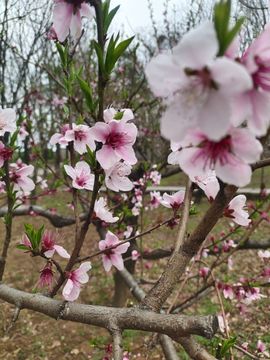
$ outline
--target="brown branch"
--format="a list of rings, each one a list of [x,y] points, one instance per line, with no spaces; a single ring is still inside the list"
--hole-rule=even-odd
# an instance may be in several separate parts
[[[169,260],[165,269],[158,282],[149,292],[142,302],[141,306],[144,308],[149,308],[155,311],[159,311],[164,303],[172,292],[175,286],[179,281],[186,267],[192,258],[199,250],[206,237],[223,214],[223,212],[226,207],[235,194],[237,189],[235,186],[225,186],[223,185],[216,198],[205,214],[203,218],[191,235],[191,236],[186,239],[181,247],[180,246],[179,252],[174,252]]]
[[[124,329],[139,330],[164,334],[170,336],[180,335],[178,336],[197,335],[211,339],[219,328],[216,316],[196,316],[174,315],[159,314],[149,311],[142,310],[137,308],[116,308],[101,306],[96,306],[72,303],[66,303],[63,311],[63,301],[55,300],[40,294],[33,294],[14,289],[4,284],[0,284],[0,299],[12,304],[20,304],[21,309],[29,309],[46,315],[55,319],[62,319],[101,327],[110,330],[111,326],[117,325],[120,330]]]

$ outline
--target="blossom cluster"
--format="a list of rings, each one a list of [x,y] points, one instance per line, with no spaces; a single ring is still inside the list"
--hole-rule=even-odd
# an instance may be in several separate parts
[[[172,153],[167,161],[172,164],[179,164],[182,170],[189,175],[192,180],[198,176],[204,178],[211,171],[215,170],[217,177],[224,182],[238,186],[245,186],[251,181],[251,164],[259,160],[262,150],[262,145],[255,137],[265,135],[269,127],[270,121],[269,115],[270,105],[270,87],[269,36],[270,28],[268,24],[263,32],[250,46],[243,54],[239,55],[235,48],[235,39],[226,53],[219,57],[219,42],[214,25],[210,22],[205,22],[185,35],[177,45],[169,52],[164,52],[152,59],[146,68],[146,73],[150,87],[155,95],[164,99],[166,109],[161,120],[161,134],[171,142]]]

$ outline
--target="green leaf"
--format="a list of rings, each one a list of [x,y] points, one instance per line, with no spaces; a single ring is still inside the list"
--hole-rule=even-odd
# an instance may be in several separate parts
[[[86,101],[87,106],[91,112],[94,112],[94,105],[92,96],[92,92],[90,87],[87,82],[83,80],[80,76],[77,76],[77,79],[79,83],[81,89],[84,95],[84,97]]]
[[[87,149],[87,153],[86,160],[89,164],[92,170],[93,169],[96,167],[97,164],[96,161],[95,153],[90,149],[88,145],[86,145]]]
[[[22,244],[18,244],[17,246],[16,244],[16,248],[20,250],[29,251],[29,247],[26,246]]]
[[[124,112],[125,111],[117,111],[115,115],[114,114],[114,119],[117,120],[121,120],[123,118]]]
[[[35,230],[33,226],[30,224],[24,224],[25,229],[25,233],[28,237],[31,243],[33,251],[38,250],[39,250],[39,248],[42,237],[44,230],[44,226],[42,226],[37,230]]]
[[[222,346],[220,350],[220,354],[222,358],[223,357],[229,352],[230,348],[231,348],[235,345],[236,341],[237,338],[235,337],[231,337],[231,338],[224,340]]]
[[[109,54],[107,50],[107,53],[105,66],[107,75],[109,75],[112,71],[116,63],[128,47],[133,40],[134,39],[134,35],[133,37],[127,39],[121,42],[116,46],[114,46],[113,53],[111,53],[112,51],[112,45],[109,44],[108,49],[110,52]],[[117,41],[118,35],[116,39],[114,42],[114,43]]]
[[[68,61],[68,55],[67,48],[62,45],[61,44],[57,42],[56,45],[61,61],[61,64],[64,69],[67,67]]]
[[[100,68],[103,73],[104,73],[105,68],[104,67],[103,51],[102,50],[99,44],[94,40],[93,41],[93,45],[98,58],[98,63]]]
[[[231,4],[231,0],[220,0],[214,7],[214,14],[213,18],[216,32],[219,44],[219,51],[218,56],[222,56],[225,52],[239,31],[244,21],[244,18],[239,18],[231,30],[230,27]]]
[[[113,19],[118,11],[120,7],[120,5],[117,6],[111,10],[107,16],[104,16],[104,31],[106,34],[108,30]]]

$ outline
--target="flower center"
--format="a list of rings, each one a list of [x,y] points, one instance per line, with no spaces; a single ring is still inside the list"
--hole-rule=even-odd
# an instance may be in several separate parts
[[[125,141],[124,140],[124,133],[114,132],[113,132],[109,134],[106,140],[106,145],[110,145],[113,149],[115,149],[120,146],[123,145],[124,145]]]
[[[80,176],[81,177],[76,177],[76,183],[80,186],[82,187],[86,185],[86,179],[84,177]]]
[[[1,149],[0,150],[0,157],[4,159],[5,161],[9,159],[11,156],[13,152],[13,150],[9,148],[5,147]]]
[[[83,141],[85,138],[85,133],[81,130],[76,130],[74,133],[75,140],[78,141]]]
[[[228,155],[231,151],[231,139],[230,135],[229,135],[222,139],[218,142],[216,142],[206,139],[200,144],[201,150],[199,156],[203,156],[205,159],[206,165],[209,161],[210,163],[210,167],[213,167],[216,163],[218,160],[222,166],[229,162]]]

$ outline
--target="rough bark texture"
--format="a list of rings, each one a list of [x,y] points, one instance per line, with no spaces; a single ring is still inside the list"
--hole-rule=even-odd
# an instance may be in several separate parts
[[[180,337],[194,334],[205,337],[209,339],[213,337],[218,328],[218,319],[214,316],[193,316],[175,315],[159,314],[137,308],[128,308],[120,309],[111,307],[99,306],[95,306],[65,302],[55,300],[40,294],[32,294],[17,290],[1,283],[0,288],[0,298],[5,301],[15,305],[22,309],[28,309],[42,313],[55,319],[60,319],[83,323],[105,328],[109,330],[114,326],[121,330],[126,329],[140,330],[159,333],[168,335],[173,338],[176,334]]]

